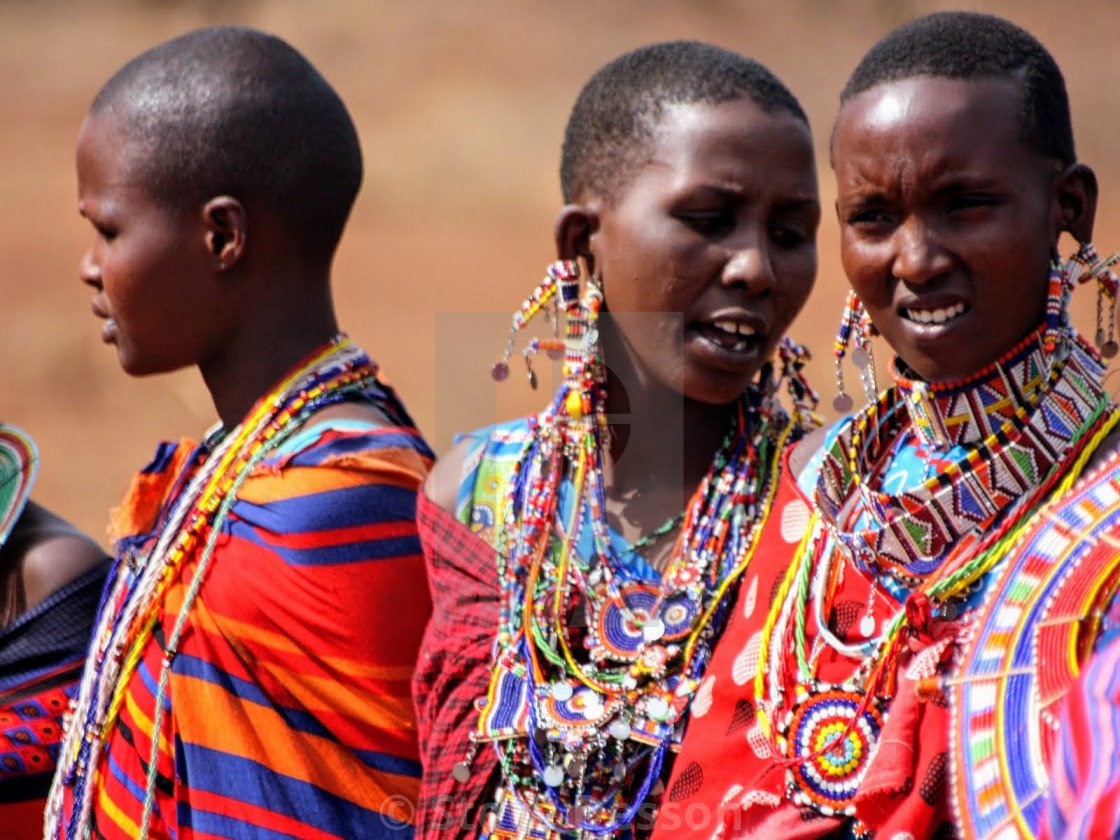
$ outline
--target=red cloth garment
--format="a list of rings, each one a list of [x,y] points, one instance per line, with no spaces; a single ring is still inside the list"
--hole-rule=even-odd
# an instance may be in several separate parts
[[[498,783],[495,751],[485,745],[471,763],[470,779],[462,784],[454,779],[451,771],[472,749],[470,737],[479,714],[474,704],[487,691],[492,675],[492,648],[498,623],[499,595],[493,547],[420,492],[417,505],[418,529],[426,560],[433,610],[422,644],[413,683],[421,745],[435,745],[422,751],[423,766],[416,827],[416,838],[444,838],[477,837],[479,823]]]
[[[787,469],[783,473],[773,513],[761,535],[757,552],[743,578],[738,597],[693,706],[692,717],[658,819],[653,840],[692,838],[775,838],[801,840],[848,835],[850,820],[826,817],[786,798],[786,770],[757,725],[754,682],[761,648],[761,632],[770,607],[809,522],[810,506]],[[940,691],[930,692],[923,680],[952,654],[955,625],[927,621],[901,657],[895,703],[881,733],[879,751],[869,768],[856,805],[858,817],[883,840],[946,838],[955,836],[945,796],[948,720],[947,702]],[[871,614],[878,626],[899,607],[880,587],[872,600],[869,580],[848,566],[828,620],[833,633],[848,642],[860,637],[857,630],[871,603]],[[852,663],[825,646],[820,657],[819,679],[839,683],[852,672]],[[812,639],[817,631],[811,615],[805,632]]]
[[[431,610],[415,523],[415,495],[431,464],[431,452],[389,391],[370,384],[364,395],[388,417],[390,424],[335,418],[310,423],[272,450],[247,474],[214,538],[214,549],[189,610],[182,612],[203,553],[190,551],[157,610],[154,629],[140,647],[137,667],[123,683],[123,702],[91,777],[92,838],[118,840],[140,836],[150,755],[155,743],[155,785],[149,837],[182,840],[196,838],[285,837],[315,840],[412,836],[420,768],[410,684],[419,643]],[[166,444],[135,482],[115,520],[120,545],[148,546],[166,525],[164,515],[203,462],[199,447]],[[67,836],[74,821],[76,785],[65,782],[58,836]],[[180,620],[184,630],[169,666],[163,666],[169,637]],[[161,728],[154,728],[159,679],[167,677]],[[115,574],[134,574],[124,553]]]

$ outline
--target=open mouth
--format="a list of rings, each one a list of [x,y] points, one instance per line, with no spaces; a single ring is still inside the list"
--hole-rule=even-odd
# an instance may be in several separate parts
[[[902,308],[901,313],[906,320],[923,325],[942,325],[954,320],[968,311],[969,307],[963,302],[959,302],[951,306],[935,308]]]
[[[694,331],[711,343],[724,350],[735,352],[745,352],[755,347],[761,340],[755,329],[748,324],[725,320],[719,320],[709,323],[697,323],[693,325]]]

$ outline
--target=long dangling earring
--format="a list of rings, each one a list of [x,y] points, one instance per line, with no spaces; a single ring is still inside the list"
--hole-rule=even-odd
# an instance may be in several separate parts
[[[1053,354],[1057,349],[1066,319],[1066,305],[1068,301],[1069,278],[1080,273],[1083,268],[1076,255],[1064,264],[1057,255],[1051,259],[1046,302],[1045,323],[1043,335],[1043,348],[1049,354]]]
[[[1112,270],[1113,266],[1120,262],[1120,254],[1114,254],[1104,259],[1100,258],[1093,244],[1089,242],[1080,243],[1077,253],[1067,262],[1068,288],[1072,289],[1075,284],[1095,280],[1097,284],[1096,325],[1095,341],[1103,358],[1110,359],[1117,354],[1118,347],[1115,337],[1115,324],[1117,291],[1120,281]],[[1103,320],[1105,311],[1104,300],[1108,301],[1107,311],[1108,325],[1106,330]]]
[[[511,327],[506,347],[502,355],[491,368],[491,376],[497,383],[506,380],[509,374],[509,361],[513,351],[517,333],[522,329],[543,309],[548,314],[547,308],[551,303],[553,307],[552,316],[555,334],[558,315],[554,301],[558,293],[563,297],[563,285],[573,282],[578,291],[580,271],[578,261],[560,260],[549,265],[544,278],[540,284],[525,300],[518,311],[513,314]],[[536,388],[536,375],[532,368],[530,356],[544,349],[553,357],[564,350],[564,343],[557,338],[544,340],[532,339],[524,353],[530,386]]]
[[[859,370],[865,393],[869,402],[873,401],[878,393],[872,343],[870,339],[878,333],[854,290],[849,290],[834,346],[834,352],[838,393],[833,402],[833,407],[838,413],[845,414],[853,409],[853,400],[845,391],[843,375],[842,360],[847,353],[854,334],[855,344],[851,354],[853,363]]]
[[[565,389],[564,406],[569,417],[575,420],[587,418],[605,419],[606,380],[600,350],[598,321],[604,298],[601,286],[591,272],[581,297],[578,291],[578,275],[572,288],[566,292],[571,298],[565,298],[566,328],[564,375]]]
[[[775,391],[784,385],[792,404],[794,421],[804,429],[809,430],[822,425],[823,420],[817,412],[819,396],[806,377],[804,371],[805,366],[811,359],[811,355],[807,348],[787,336],[780,340],[777,350],[780,371],[776,382],[770,390]]]

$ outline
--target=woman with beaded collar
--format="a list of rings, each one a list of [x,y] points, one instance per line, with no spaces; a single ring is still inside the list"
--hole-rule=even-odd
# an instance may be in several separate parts
[[[564,357],[565,383],[539,415],[469,434],[435,467],[418,513],[435,606],[414,680],[424,767],[417,831],[424,837],[629,837],[645,831],[731,590],[756,547],[752,537],[772,506],[783,445],[811,415],[811,396],[799,374],[803,351],[779,340],[810,292],[816,269],[815,236],[820,214],[811,137],[803,110],[782,83],[755,61],[703,43],[677,42],[648,46],[616,59],[597,72],[579,95],[566,130],[561,171],[565,201],[554,230],[560,260],[514,318],[514,332],[545,305],[565,310],[566,336],[530,342],[530,349]],[[777,405],[769,373],[783,363],[796,405],[792,421]],[[496,380],[507,376],[510,347],[494,369]]]
[[[1118,626],[1109,607],[1117,582],[1120,483],[1113,433],[1120,415],[1104,390],[1102,357],[1069,325],[1065,304],[1074,285],[1093,279],[1110,304],[1108,325],[1099,317],[1097,341],[1106,356],[1116,352],[1111,314],[1118,281],[1090,244],[1098,189],[1092,170],[1076,161],[1064,81],[1051,55],[1030,35],[1002,18],[953,11],[920,18],[887,35],[862,60],[845,87],[832,139],[843,266],[853,287],[837,344],[838,366],[854,333],[866,384],[873,382],[869,336],[880,332],[895,352],[894,386],[827,432],[797,446],[789,461],[810,501],[784,555],[761,556],[743,580],[742,598],[713,658],[671,785],[659,828],[665,836],[819,838],[875,835],[880,838],[1035,837],[1043,811],[1056,706],[1087,653]],[[1081,243],[1076,255],[1064,264],[1056,254],[1063,232]],[[841,382],[840,411],[850,407]]]

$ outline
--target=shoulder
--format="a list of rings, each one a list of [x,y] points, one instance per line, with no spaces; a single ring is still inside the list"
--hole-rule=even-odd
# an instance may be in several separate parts
[[[813,458],[821,450],[830,431],[826,426],[814,430],[792,446],[789,453],[787,462],[792,477],[796,480],[800,479]]]
[[[423,492],[426,497],[448,513],[455,514],[459,488],[467,470],[467,461],[470,454],[477,446],[477,440],[464,436],[446,453],[438,459],[432,471],[424,483]]]
[[[24,589],[28,608],[32,608],[55,592],[109,559],[106,553],[91,539],[59,516],[33,502],[29,502],[13,529],[0,554],[21,563]]]
[[[490,455],[500,456],[518,452],[530,437],[530,426],[526,417],[516,420],[484,427],[458,437],[453,447],[438,459],[423,488],[424,495],[444,510],[454,515],[458,514],[458,503],[464,483],[473,482],[475,473],[482,459]]]

